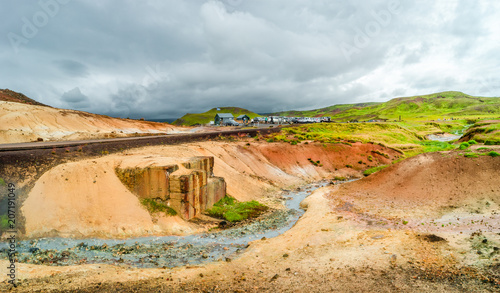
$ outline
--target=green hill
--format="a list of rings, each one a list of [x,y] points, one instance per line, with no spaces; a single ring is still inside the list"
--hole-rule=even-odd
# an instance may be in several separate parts
[[[210,109],[209,111],[202,113],[195,114],[191,113],[186,114],[182,117],[176,120],[171,124],[175,125],[179,125],[191,126],[207,124],[211,121],[213,121],[216,114],[219,113],[231,113],[235,118],[240,115],[245,114],[252,118],[256,117],[260,115],[251,111],[242,108],[234,107],[222,107],[217,110],[217,108]]]
[[[450,91],[420,96],[396,98],[384,103],[369,103],[355,104],[337,105],[320,109],[307,111],[291,111],[275,113],[271,115],[300,116],[310,117],[331,116],[334,121],[344,121],[357,120],[361,121],[373,119],[381,119],[398,120],[400,115],[403,120],[424,120],[444,118],[481,118],[498,117],[500,114],[500,98],[476,97],[459,92]]]

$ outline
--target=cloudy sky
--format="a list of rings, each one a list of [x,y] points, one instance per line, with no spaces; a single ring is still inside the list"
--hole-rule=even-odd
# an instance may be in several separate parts
[[[311,109],[338,104],[388,100],[395,97],[417,95],[457,89],[472,95],[500,96],[500,3],[493,1],[445,0],[441,1],[355,0],[162,0],[139,1],[125,0],[104,0],[98,1],[58,0],[22,1],[0,0],[2,23],[0,30],[0,87],[19,91],[36,100],[57,107],[75,109],[120,117],[175,118],[187,113],[203,112],[216,106],[238,106],[257,112],[268,112],[293,109]]]

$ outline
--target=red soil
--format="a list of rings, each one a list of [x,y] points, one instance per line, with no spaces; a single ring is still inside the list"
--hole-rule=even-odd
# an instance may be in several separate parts
[[[336,199],[343,198],[355,201],[357,206],[365,208],[376,207],[380,210],[384,209],[392,214],[408,215],[419,215],[436,216],[448,210],[472,204],[481,200],[488,201],[492,204],[500,205],[500,182],[497,177],[500,169],[500,159],[487,156],[482,156],[478,158],[468,158],[452,153],[445,154],[439,153],[432,153],[417,156],[393,165],[362,180],[342,186],[335,196]]]

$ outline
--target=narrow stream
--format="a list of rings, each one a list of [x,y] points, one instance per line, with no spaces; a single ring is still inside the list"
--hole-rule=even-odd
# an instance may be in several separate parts
[[[147,268],[164,267],[169,268],[186,265],[193,265],[220,260],[229,261],[245,250],[249,242],[264,238],[272,238],[282,234],[293,226],[304,212],[299,206],[302,201],[316,189],[327,185],[326,181],[302,187],[299,191],[291,191],[283,193],[287,209],[278,210],[263,218],[246,225],[215,232],[183,236],[144,237],[125,240],[97,239],[44,238],[19,242],[17,248],[18,262],[60,266],[90,263],[116,264],[121,265]],[[7,259],[7,243],[3,242],[0,245],[0,257]]]
[[[439,134],[433,134],[427,135],[427,139],[434,141],[447,142],[456,140],[460,138],[461,136],[462,135],[458,135],[446,133],[445,135]]]
[[[427,139],[434,141],[447,142],[456,140],[460,139],[467,130],[469,128],[474,124],[467,124],[463,129],[455,131],[452,133],[434,134],[426,135]]]

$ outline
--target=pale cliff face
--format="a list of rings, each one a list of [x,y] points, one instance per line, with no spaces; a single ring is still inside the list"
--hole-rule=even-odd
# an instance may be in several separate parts
[[[129,136],[139,133],[153,134],[164,133],[173,133],[185,130],[186,128],[175,127],[168,124],[115,118],[78,111],[52,108],[11,102],[0,101],[0,143],[10,143],[31,142],[41,138],[45,141],[77,140]]]

